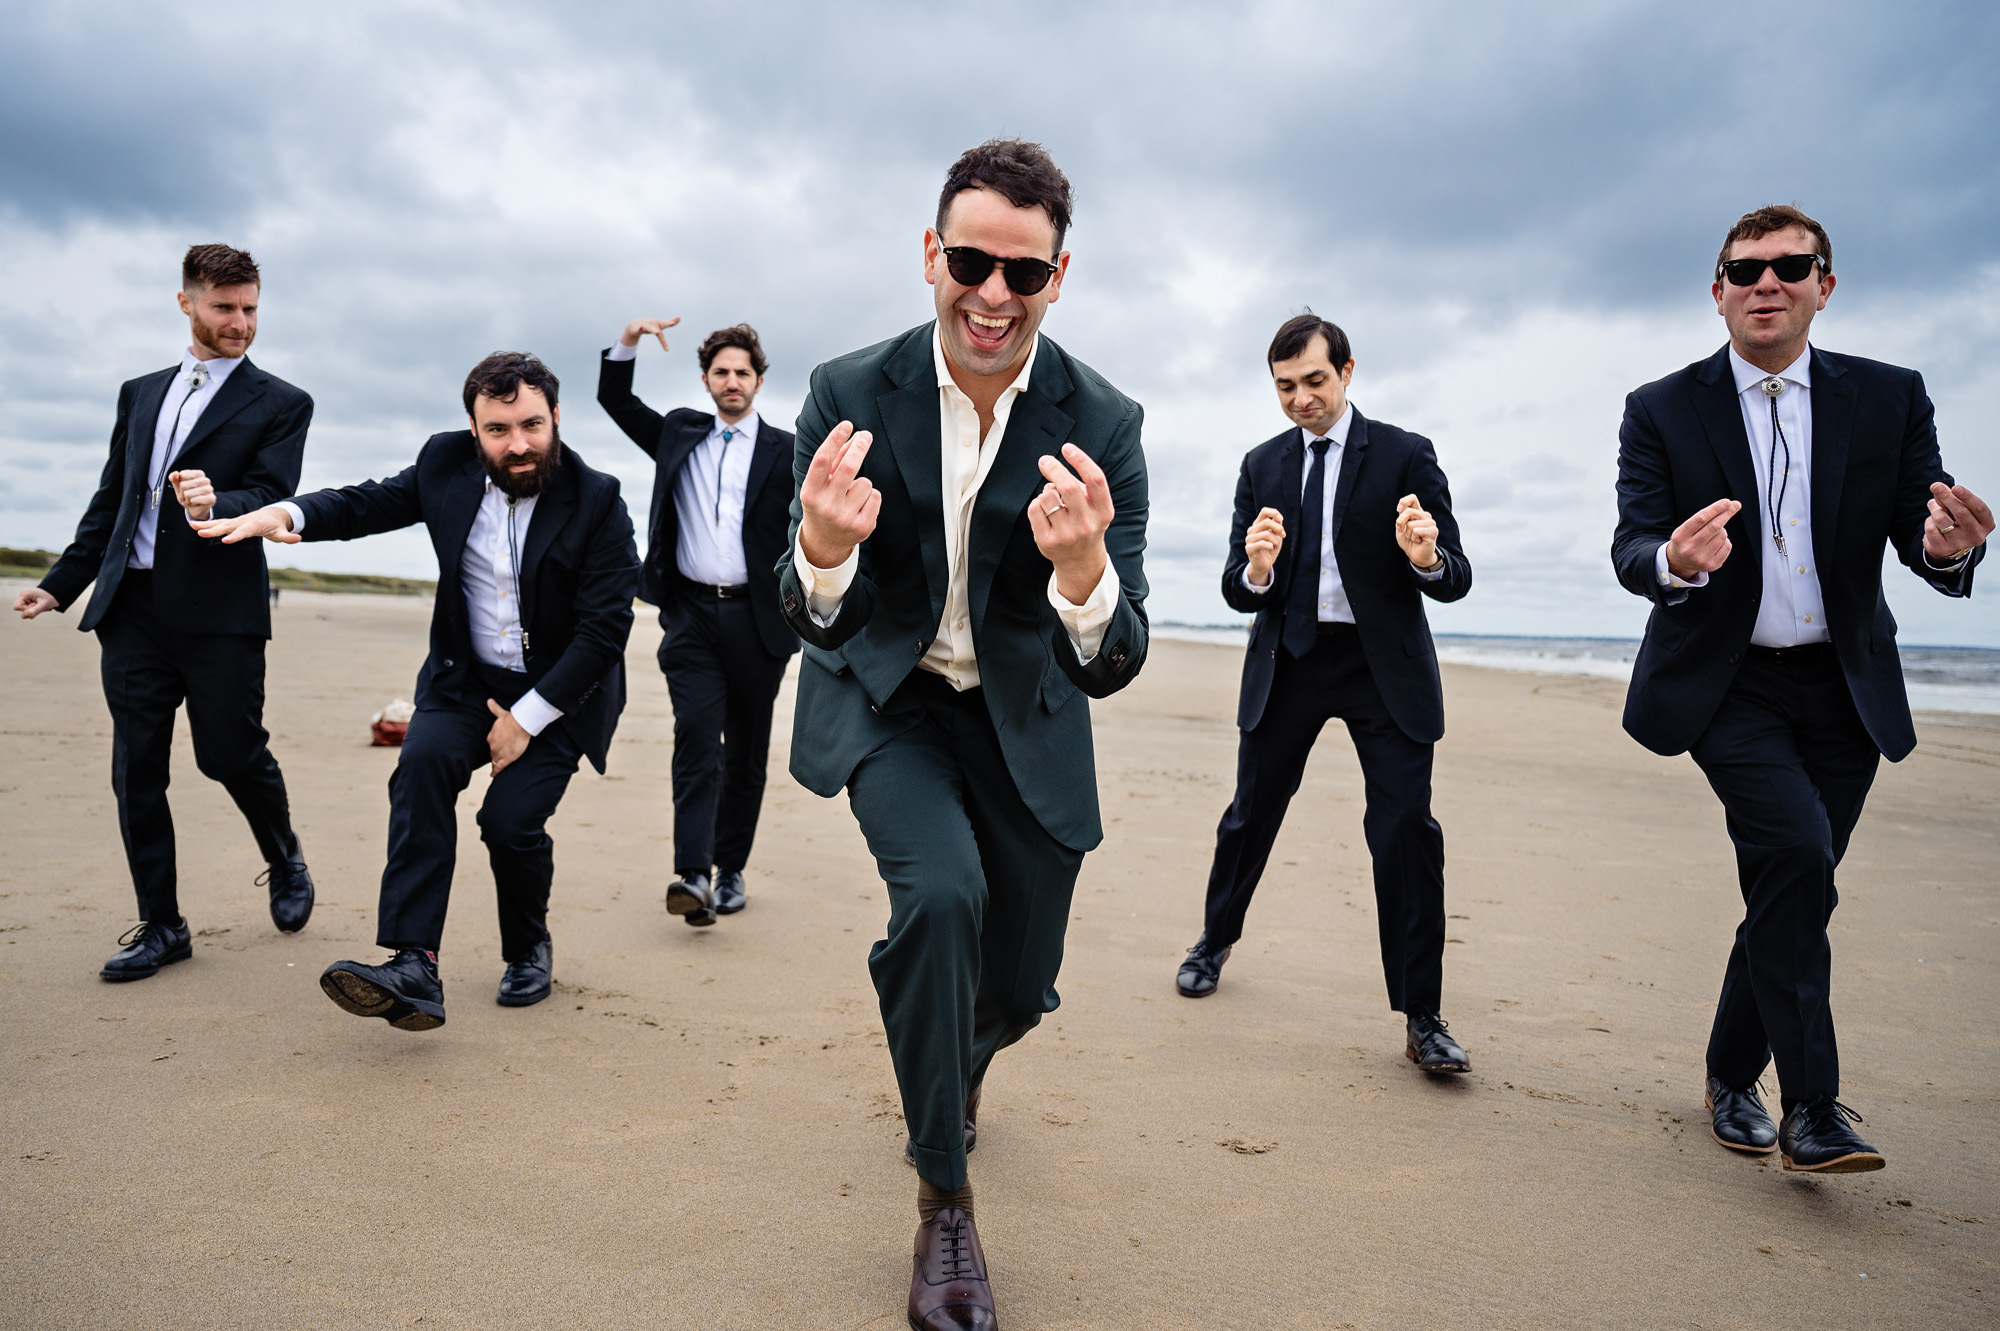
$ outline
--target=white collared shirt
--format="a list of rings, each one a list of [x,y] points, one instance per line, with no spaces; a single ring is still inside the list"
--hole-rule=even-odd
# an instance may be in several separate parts
[[[526,641],[519,612],[519,572],[538,495],[512,501],[488,476],[482,476],[482,498],[462,554],[459,571],[466,602],[472,650],[476,658],[487,665],[518,672],[525,671]],[[509,708],[516,722],[533,737],[564,714],[531,688]],[[303,510],[288,499],[275,505],[289,514],[294,533],[304,530]]]
[[[994,404],[992,427],[981,439],[977,408],[952,379],[936,324],[931,338],[939,393],[943,532],[948,573],[944,613],[937,633],[918,666],[944,677],[960,692],[979,686],[980,677],[971,627],[967,568],[971,518],[978,493],[990,471],[1016,400],[1029,384],[1041,341],[1039,333],[1018,375]],[[1094,658],[1118,605],[1119,585],[1115,569],[1108,560],[1100,581],[1081,606],[1071,604],[1060,593],[1052,571],[1046,593],[1083,663]],[[807,595],[808,611],[820,625],[831,624],[859,568],[858,545],[837,569],[817,570],[795,548],[793,565]]]
[[[1318,439],[1329,439],[1324,465],[1321,524],[1319,535],[1320,557],[1319,582],[1316,604],[1318,622],[1356,623],[1355,616],[1341,578],[1333,547],[1336,490],[1347,440],[1351,429],[1353,409],[1349,402],[1338,419],[1322,436],[1301,428],[1303,447],[1301,490],[1302,501],[1311,476],[1312,446]],[[1270,591],[1273,582],[1252,583],[1247,566],[1241,576],[1244,588],[1261,595]],[[1441,559],[1436,568],[1428,570],[1413,567],[1419,577],[1432,582],[1443,576],[1445,569]]]
[[[722,586],[742,585],[748,581],[747,562],[742,545],[742,526],[747,500],[748,476],[760,425],[759,415],[753,410],[732,426],[717,418],[708,436],[690,453],[676,480],[674,495],[678,524],[675,559],[678,572],[693,581]],[[622,330],[604,357],[610,362],[635,361],[639,347],[622,344]],[[725,445],[724,430],[733,436]]]
[[[134,533],[126,567],[137,569],[152,569],[157,541],[157,525],[171,502],[190,524],[195,520],[170,498],[173,489],[164,478],[173,470],[173,460],[183,448],[201,414],[214,399],[226,379],[243,361],[244,357],[201,360],[191,348],[185,351],[179,372],[166,390],[156,423],[145,481],[144,507]],[[192,374],[197,364],[206,368],[207,378],[201,388],[192,391]],[[153,508],[153,491],[157,487],[160,497],[158,511]]]
[[[1732,344],[1728,354],[1754,470],[1757,492],[1744,500],[1746,528],[1756,535],[1762,578],[1762,593],[1751,638],[1752,645],[1780,648],[1830,640],[1812,537],[1810,492],[1813,419],[1810,392],[1810,346],[1777,376],[1784,384],[1775,402],[1783,441],[1777,443],[1774,474],[1771,399],[1762,386],[1771,375],[1743,359]],[[1684,582],[1667,571],[1665,542],[1656,555],[1656,576],[1666,586],[1701,587],[1709,581],[1706,573]],[[1776,501],[1775,527],[1785,540],[1782,554],[1776,546],[1771,502]]]

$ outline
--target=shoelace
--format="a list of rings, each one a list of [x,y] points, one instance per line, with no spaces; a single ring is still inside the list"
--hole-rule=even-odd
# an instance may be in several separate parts
[[[1863,1116],[1836,1098],[1829,1096],[1814,1099],[1802,1107],[1804,1116],[1816,1126],[1827,1124],[1837,1125],[1842,1118],[1855,1123],[1865,1122]]]
[[[121,948],[132,946],[145,937],[152,926],[151,921],[141,921],[118,939],[118,943]]]
[[[273,876],[278,870],[279,866],[269,865],[254,881],[253,886],[265,887],[269,885]],[[288,862],[282,867],[288,881],[295,880],[306,867],[302,862]]]
[[[957,1222],[940,1225],[940,1234],[945,1245],[943,1257],[943,1271],[946,1281],[977,1278],[972,1269],[972,1258],[967,1234],[968,1222],[962,1219]]]

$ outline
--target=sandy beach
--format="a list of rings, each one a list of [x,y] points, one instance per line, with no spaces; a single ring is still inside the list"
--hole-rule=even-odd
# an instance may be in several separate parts
[[[1432,1083],[1410,1068],[1380,980],[1357,768],[1343,736],[1324,738],[1217,996],[1197,1004],[1175,996],[1172,973],[1196,933],[1214,827],[1231,789],[1237,650],[1159,640],[1138,683],[1094,710],[1107,838],[1080,878],[1058,1011],[992,1072],[971,1167],[1003,1325],[1010,1328],[1990,1326],[2000,1291],[2000,718],[1922,714],[1916,755],[1882,771],[1845,865],[1833,934],[1844,1091],[1890,1166],[1876,1175],[1804,1178],[1717,1147],[1702,1112],[1702,1048],[1739,899],[1719,808],[1691,762],[1652,757],[1619,730],[1621,683],[1449,666],[1436,802],[1449,853],[1445,1014],[1476,1062],[1469,1077]],[[410,690],[425,649],[428,600],[287,593],[277,615],[266,713],[320,897],[306,932],[281,937],[267,920],[254,845],[222,789],[198,775],[182,728],[172,791],[195,958],[142,983],[108,986],[95,973],[134,914],[108,778],[109,731],[93,642],[66,616],[0,626],[11,704],[0,738],[0,1052],[0,1324],[12,1327],[900,1327],[916,1189],[865,959],[887,916],[884,895],[844,802],[813,798],[783,774],[792,707],[786,686],[747,912],[697,931],[666,915],[671,717],[644,616],[630,650],[632,694],[606,776],[579,775],[556,820],[555,997],[524,1011],[491,1001],[501,968],[488,870],[471,818],[484,777],[461,804],[461,865],[442,963],[450,1023],[422,1036],[347,1016],[318,992],[319,970],[346,955],[371,960],[392,750],[367,747],[368,716]]]

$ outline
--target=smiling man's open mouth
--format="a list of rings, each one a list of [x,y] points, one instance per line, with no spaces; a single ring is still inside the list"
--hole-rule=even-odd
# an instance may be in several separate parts
[[[986,350],[996,349],[1006,341],[1015,322],[1014,316],[995,316],[979,314],[971,311],[960,311],[969,337],[979,347]]]

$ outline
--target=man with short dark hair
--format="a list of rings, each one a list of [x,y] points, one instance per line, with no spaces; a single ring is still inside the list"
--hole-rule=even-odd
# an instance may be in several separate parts
[[[714,414],[680,408],[660,416],[633,394],[633,374],[639,340],[653,335],[664,349],[677,318],[635,318],[602,357],[597,399],[627,435],[656,461],[641,595],[659,607],[663,637],[657,654],[673,707],[674,876],[666,891],[666,908],[692,926],[707,926],[748,903],[744,878],[763,799],[774,702],[790,657],[800,644],[779,609],[775,566],[784,553],[790,515],[792,434],[761,421],[754,405],[768,366],[759,338],[747,323],[711,332],[698,351],[703,386],[715,404]]]
[[[1745,1154],[1780,1152],[1787,1171],[1854,1172],[1882,1169],[1885,1158],[1849,1126],[1858,1116],[1840,1102],[1838,1056],[1829,1004],[1831,952],[1826,928],[1837,900],[1835,875],[1882,755],[1899,762],[1917,743],[1881,580],[1885,546],[1922,580],[1946,596],[1966,597],[1995,520],[1986,504],[1942,470],[1930,399],[1917,372],[1812,347],[1808,330],[1834,290],[1831,241],[1820,224],[1790,205],[1746,213],[1725,235],[1711,290],[1730,341],[1713,355],[1629,395],[1621,428],[1614,566],[1623,586],[1654,603],[1628,691],[1624,728],[1660,755],[1691,753],[1723,805],[1746,910],[1727,963],[1707,1051],[1706,1100],[1716,1141]],[[1783,1124],[1774,1126],[1756,1090],[1764,1068],[1776,1060]]]
[[[391,778],[388,858],[381,885],[377,943],[395,953],[386,965],[336,962],[321,975],[321,988],[342,1009],[411,1031],[432,1030],[446,1020],[437,960],[455,864],[456,800],[476,767],[491,762],[492,778],[477,818],[495,881],[505,971],[496,998],[502,1006],[529,1006],[547,997],[552,987],[552,944],[546,921],[553,871],[553,842],[544,829],[584,756],[600,773],[625,697],[623,660],[638,577],[633,531],[615,478],[591,470],[559,437],[558,379],[541,361],[522,353],[502,352],[475,365],[462,392],[471,429],[434,434],[412,466],[390,479],[316,493],[200,529],[231,544],[260,536],[283,542],[353,539],[423,523],[429,530],[440,568],[427,659],[417,679],[413,715]]]
[[[179,302],[192,336],[179,366],[127,382],[121,390],[109,458],[73,541],[35,588],[19,593],[13,607],[25,619],[69,607],[94,580],[96,589],[78,627],[99,634],[104,689],[113,724],[113,789],[141,921],[100,971],[106,981],[140,980],[192,955],[191,932],[179,908],[175,835],[167,793],[175,712],[185,702],[198,770],[222,784],[246,819],[265,862],[271,919],[283,933],[301,930],[311,915],[315,891],[290,820],[286,788],[262,723],[266,642],[272,634],[267,571],[261,549],[229,549],[197,537],[193,522],[235,516],[288,496],[295,490],[314,404],[304,392],[252,364],[246,354],[256,335],[262,277],[251,255],[225,244],[191,246],[183,261]],[[170,513],[162,501],[170,493],[181,511]]]
[[[919,1180],[919,1221],[907,1315],[913,1328],[993,1327],[993,1302],[965,1169],[990,1061],[1053,1010],[1068,910],[1083,855],[1102,841],[1087,700],[1120,690],[1139,672],[1148,644],[1142,559],[1147,501],[1139,406],[1037,331],[1069,262],[1070,184],[1039,144],[997,139],[966,152],[950,170],[922,250],[937,320],[817,367],[799,420],[790,552],[779,570],[783,612],[808,645],[801,668],[791,770],[813,792],[830,797],[843,788],[888,889],[890,920],[869,955]]]
[[[1234,800],[1222,816],[1207,893],[1205,929],[1180,967],[1176,989],[1191,999],[1214,993],[1318,734],[1329,719],[1344,721],[1363,773],[1366,796],[1363,830],[1373,863],[1379,937],[1390,1007],[1406,1016],[1406,1056],[1426,1073],[1463,1073],[1470,1063],[1440,1015],[1445,929],[1443,835],[1430,810],[1433,752],[1444,728],[1441,682],[1422,599],[1451,602],[1466,596],[1473,576],[1460,542],[1445,478],[1430,440],[1361,415],[1345,396],[1355,368],[1348,337],[1338,326],[1307,312],[1281,325],[1266,355],[1279,405],[1296,426],[1251,450],[1242,464],[1221,593],[1232,608],[1255,615],[1240,688],[1238,767]]]

